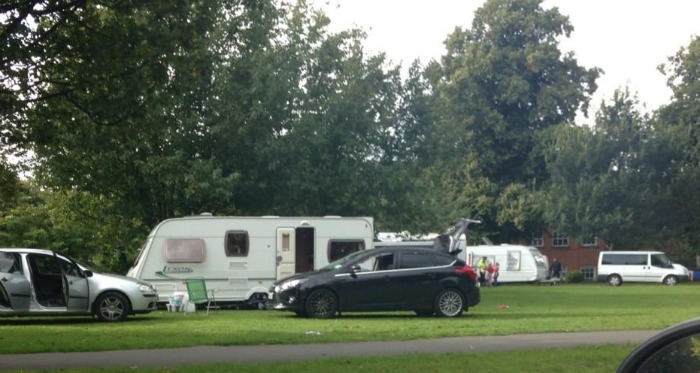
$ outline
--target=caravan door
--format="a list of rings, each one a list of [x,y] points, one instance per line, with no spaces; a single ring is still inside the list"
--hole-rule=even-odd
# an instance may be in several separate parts
[[[277,236],[276,240],[277,250],[277,278],[278,280],[295,274],[296,246],[295,228],[277,228]]]

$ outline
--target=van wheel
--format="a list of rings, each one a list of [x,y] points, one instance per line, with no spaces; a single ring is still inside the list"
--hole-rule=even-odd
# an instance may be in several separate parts
[[[94,312],[100,321],[109,322],[124,321],[130,312],[130,307],[129,302],[125,296],[117,292],[107,292],[107,293],[100,295],[95,304]]]
[[[313,318],[330,318],[334,317],[338,310],[338,302],[334,293],[326,289],[319,289],[312,292],[307,298],[305,310],[308,317]]]
[[[466,301],[461,292],[455,289],[442,289],[437,296],[435,300],[435,310],[438,317],[459,317],[465,309]]]
[[[672,286],[677,284],[678,280],[676,277],[677,276],[670,275],[666,277],[665,277],[663,281],[663,283],[667,285]]]
[[[610,286],[620,286],[622,283],[622,279],[619,275],[615,274],[613,274],[608,277],[607,281]]]

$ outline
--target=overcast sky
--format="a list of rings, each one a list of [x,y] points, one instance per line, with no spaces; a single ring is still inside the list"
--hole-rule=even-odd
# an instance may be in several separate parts
[[[573,51],[581,65],[588,68],[597,67],[604,69],[604,73],[598,81],[599,87],[592,103],[592,111],[598,107],[600,101],[609,99],[616,88],[629,86],[632,93],[637,93],[641,102],[650,110],[668,102],[672,92],[666,86],[666,78],[655,69],[683,46],[687,46],[693,36],[700,35],[700,0],[544,0],[544,8],[557,7],[562,14],[569,16],[574,31],[569,39],[562,42],[561,48],[566,51]],[[425,64],[432,59],[438,59],[445,51],[443,42],[456,26],[470,28],[475,10],[483,5],[484,0],[317,0],[309,2],[322,9],[331,17],[333,30],[359,26],[368,32],[368,38],[365,45],[370,52],[385,52],[394,63],[401,63],[405,68],[417,57]]]

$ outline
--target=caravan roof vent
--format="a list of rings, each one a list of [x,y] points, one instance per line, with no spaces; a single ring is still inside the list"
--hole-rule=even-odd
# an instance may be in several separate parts
[[[201,216],[213,216],[212,213],[208,212],[204,212],[199,215]]]

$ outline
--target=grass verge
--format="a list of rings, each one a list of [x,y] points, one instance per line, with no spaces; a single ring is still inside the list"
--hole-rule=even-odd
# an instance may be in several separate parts
[[[440,337],[610,330],[662,329],[678,322],[697,316],[697,284],[687,284],[671,287],[659,285],[627,285],[618,287],[596,284],[553,286],[527,285],[511,285],[482,289],[482,303],[455,319],[428,318],[416,317],[412,312],[403,312],[368,314],[348,313],[339,318],[328,320],[314,320],[298,318],[291,313],[271,311],[215,311],[207,315],[201,312],[193,314],[159,312],[133,317],[122,323],[98,323],[89,318],[0,318],[0,354],[94,351],[153,348],[168,348],[201,345],[245,345],[313,343],[389,340],[403,340]],[[320,334],[308,334],[309,330]]]

